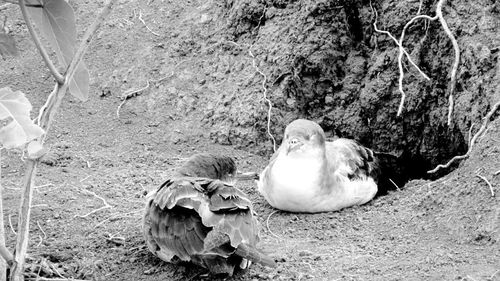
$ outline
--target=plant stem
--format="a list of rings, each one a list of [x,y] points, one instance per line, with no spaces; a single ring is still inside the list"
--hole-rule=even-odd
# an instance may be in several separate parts
[[[24,264],[29,240],[29,226],[31,206],[34,182],[36,171],[37,161],[31,160],[27,160],[27,166],[24,184],[25,188],[22,194],[20,210],[19,210],[17,235],[16,250],[14,258],[14,262],[11,273],[11,281],[23,281]]]
[[[49,97],[46,104],[40,109],[39,121],[40,127],[44,129],[47,135],[51,123],[66,93],[77,66],[80,62],[94,34],[106,16],[108,15],[115,0],[108,0],[95,21],[87,30],[83,39],[69,66],[65,76],[60,79],[56,78],[57,82],[53,91]],[[23,277],[25,257],[29,239],[29,223],[33,190],[37,167],[39,159],[27,160],[27,164],[25,178],[24,187],[19,214],[17,239],[15,255],[11,273],[11,281],[23,281]],[[46,55],[45,51],[41,46],[39,39],[35,35],[25,9],[24,4],[24,0],[20,0],[21,8],[25,19],[31,34],[42,56]],[[42,144],[44,138],[41,138]],[[51,73],[56,76],[55,72]]]
[[[19,5],[24,19],[29,32],[31,36],[45,63],[56,80],[57,83],[60,84],[64,83],[64,78],[57,70],[53,63],[50,59],[48,54],[42,44],[38,36],[35,31],[32,23],[29,17],[25,4],[25,0],[19,0]]]
[[[69,82],[73,76],[82,58],[96,31],[110,12],[113,4],[116,0],[108,0],[96,19],[86,31],[76,52],[68,66],[65,76],[65,84],[69,85]],[[47,132],[48,132],[53,115],[55,114],[66,92],[67,86],[64,91],[54,89],[54,92],[49,97],[46,104],[41,109],[41,113],[39,119],[39,125]],[[45,112],[49,112],[46,115]]]
[[[3,202],[2,197],[3,199],[1,181],[0,183],[0,247],[6,248],[5,247],[5,231],[3,217]],[[0,281],[6,281],[6,277],[7,267],[6,259],[3,255],[1,256],[5,258],[4,259],[0,259]],[[0,156],[0,179],[1,177],[1,155]],[[1,154],[1,150],[0,149],[0,154]]]

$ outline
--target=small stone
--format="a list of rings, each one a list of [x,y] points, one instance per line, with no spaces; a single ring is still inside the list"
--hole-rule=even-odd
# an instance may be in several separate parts
[[[299,256],[304,257],[304,256],[308,256],[312,255],[312,252],[307,250],[304,250],[299,252]]]

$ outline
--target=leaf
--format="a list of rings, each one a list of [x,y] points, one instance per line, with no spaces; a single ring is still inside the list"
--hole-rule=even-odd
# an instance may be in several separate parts
[[[47,151],[43,146],[40,140],[34,140],[36,141],[31,141],[27,146],[26,151],[27,149],[28,157],[31,159],[36,159],[41,157],[47,153]]]
[[[40,0],[43,8],[32,8],[28,7],[28,11],[36,25],[50,45],[55,51],[59,61],[66,69],[75,54],[76,46],[76,25],[74,12],[70,5],[64,0]],[[84,102],[88,97],[89,89],[89,73],[85,64],[80,62],[70,83],[69,91],[72,95]]]
[[[0,120],[11,119],[9,123],[0,129],[0,142],[4,148],[8,149],[24,145],[34,139],[39,137],[44,134],[44,130],[35,124],[34,124],[29,115],[32,107],[29,101],[22,92],[18,91],[14,92],[8,87],[0,88]]]
[[[18,54],[18,50],[16,46],[15,41],[12,37],[5,33],[0,28],[0,55],[5,56],[9,55],[12,56],[17,56]]]

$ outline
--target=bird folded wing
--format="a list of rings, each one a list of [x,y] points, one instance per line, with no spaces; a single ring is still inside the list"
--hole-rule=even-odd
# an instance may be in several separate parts
[[[241,210],[246,210],[251,209],[252,204],[245,194],[238,189],[232,186],[231,185],[219,185],[215,192],[210,196],[210,205],[209,207],[211,211],[216,212],[232,211]]]
[[[180,206],[185,208],[198,210],[200,203],[208,199],[208,198],[201,190],[203,191],[202,187],[194,180],[189,178],[181,178],[179,179],[174,179],[166,181],[159,189],[154,199],[154,203],[162,209],[171,209],[175,206]]]
[[[373,152],[357,143],[356,141],[348,139],[338,139],[334,141],[326,143],[326,148],[327,156],[330,166],[331,171],[348,178],[362,178],[368,176],[373,168],[374,160]]]
[[[204,240],[209,229],[202,224],[201,219],[193,210],[185,209],[181,212],[177,211],[164,210],[153,204],[149,210],[149,217],[148,215],[150,229],[146,229],[146,235],[155,239],[147,239],[149,244],[153,244],[153,248],[152,252],[165,260],[170,261],[175,256],[184,261],[189,261],[192,255],[203,253],[204,247]],[[148,245],[151,249],[152,247]]]
[[[243,192],[231,185],[226,184],[220,181],[202,178],[179,178],[166,181],[158,190],[155,197],[150,204],[149,213],[150,236],[154,238],[147,244],[154,253],[165,260],[171,261],[175,256],[184,261],[195,259],[208,260],[200,256],[207,257],[211,256],[230,257],[241,245],[240,253],[247,255],[249,259],[269,265],[269,258],[253,247],[259,241],[257,221],[253,216],[251,202]]]

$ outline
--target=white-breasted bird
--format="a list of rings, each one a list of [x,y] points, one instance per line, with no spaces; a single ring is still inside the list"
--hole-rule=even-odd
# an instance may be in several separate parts
[[[153,254],[165,261],[175,263],[182,261],[191,262],[208,269],[212,274],[233,274],[235,268],[247,268],[249,261],[255,262],[268,266],[275,266],[275,261],[256,248],[259,238],[258,222],[253,213],[251,200],[245,194],[233,185],[234,181],[238,179],[256,179],[257,173],[239,173],[232,158],[207,154],[196,154],[177,170],[175,176],[164,183],[156,190],[149,194],[145,210],[143,222],[143,234],[149,249]]]
[[[258,183],[258,190],[272,206],[278,209],[293,212],[305,212],[312,213],[334,211],[351,206],[365,204],[374,198],[378,190],[377,183],[380,169],[374,152],[351,139],[339,138],[333,141],[327,141],[323,129],[315,122],[303,119],[297,119],[286,127],[282,144],[272,157],[268,165],[260,175]]]

